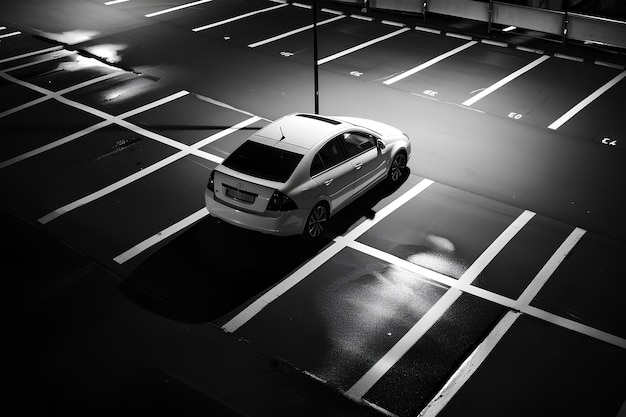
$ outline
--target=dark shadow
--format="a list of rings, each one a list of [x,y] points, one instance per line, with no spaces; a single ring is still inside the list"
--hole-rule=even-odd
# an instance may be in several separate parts
[[[214,321],[270,288],[319,252],[328,242],[326,238],[310,241],[298,236],[292,237],[276,237],[246,230],[207,217],[160,249],[133,271],[126,281],[121,284],[121,291],[133,301],[144,308],[174,320],[189,322],[201,322]]]
[[[212,322],[221,326],[225,320],[225,316],[231,315],[286,277],[325,248],[336,237],[344,233],[365,217],[374,217],[374,209],[397,191],[403,184],[391,185],[382,182],[329,220],[325,233],[320,238],[312,240],[298,236],[278,237],[242,229],[209,217],[199,222],[157,251],[132,272],[126,281],[121,284],[121,291],[136,304],[146,309],[174,320],[185,322]]]
[[[335,215],[330,220],[325,234],[330,240],[347,232],[363,218],[373,219],[377,211],[384,207],[392,197],[402,186],[406,182],[410,175],[410,170],[407,166],[402,180],[395,184],[384,181],[378,184],[350,204]]]

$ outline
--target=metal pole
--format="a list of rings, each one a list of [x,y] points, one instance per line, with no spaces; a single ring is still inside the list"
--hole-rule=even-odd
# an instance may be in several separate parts
[[[319,114],[319,91],[318,68],[318,59],[317,36],[317,1],[313,0],[313,50],[314,60],[313,64],[314,68],[314,90],[315,110],[315,114]]]

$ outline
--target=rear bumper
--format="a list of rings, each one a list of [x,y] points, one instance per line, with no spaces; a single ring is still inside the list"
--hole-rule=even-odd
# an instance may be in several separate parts
[[[205,203],[210,215],[233,225],[255,231],[280,236],[297,235],[303,232],[305,223],[308,215],[308,210],[304,209],[300,209],[284,212],[273,212],[269,211],[261,213],[251,213],[225,204],[214,198],[214,193],[207,189],[205,192]]]

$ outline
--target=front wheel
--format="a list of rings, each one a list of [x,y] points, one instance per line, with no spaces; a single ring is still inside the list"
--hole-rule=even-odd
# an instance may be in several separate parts
[[[326,223],[329,217],[329,212],[327,206],[323,203],[317,203],[311,211],[307,219],[304,232],[305,237],[310,238],[316,238],[320,236],[324,229]]]
[[[388,175],[388,181],[393,184],[399,183],[403,178],[407,165],[407,159],[406,155],[403,151],[399,151],[394,157],[392,161],[390,169]]]

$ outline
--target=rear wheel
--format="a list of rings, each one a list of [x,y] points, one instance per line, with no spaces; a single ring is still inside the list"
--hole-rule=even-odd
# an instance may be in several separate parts
[[[407,156],[403,151],[399,151],[394,157],[392,161],[390,169],[387,178],[390,183],[396,184],[402,180],[406,171],[407,161]]]
[[[324,229],[326,223],[329,217],[329,211],[327,205],[324,203],[317,203],[311,211],[307,219],[304,232],[305,237],[310,238],[316,238],[320,236]]]

